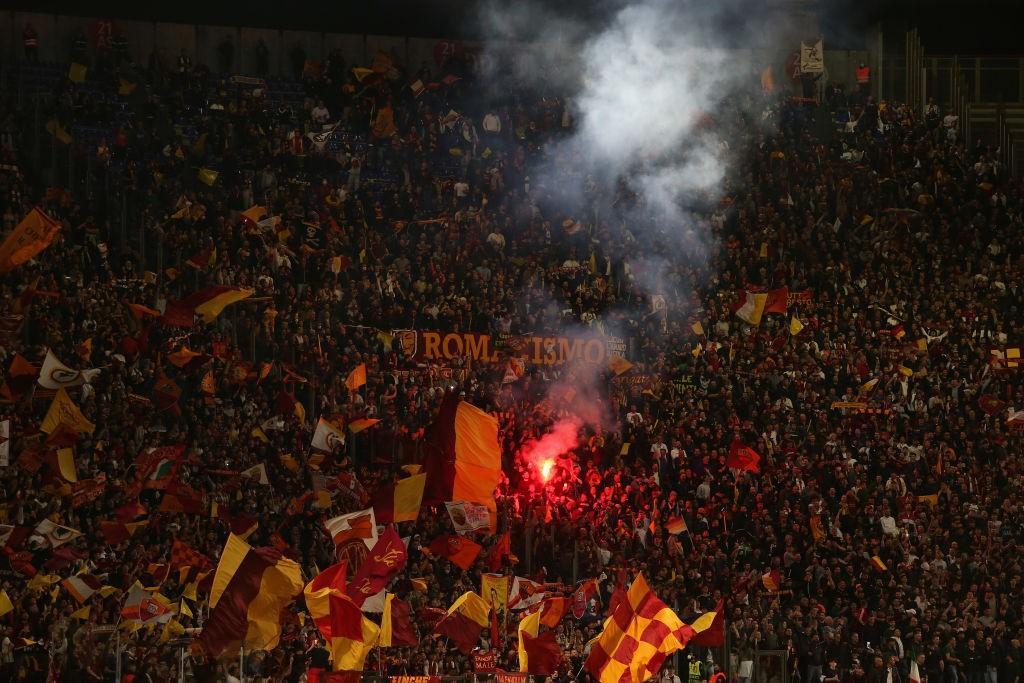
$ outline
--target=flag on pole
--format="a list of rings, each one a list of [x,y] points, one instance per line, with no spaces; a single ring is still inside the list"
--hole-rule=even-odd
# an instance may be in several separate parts
[[[376,521],[373,508],[342,515],[329,519],[324,523],[329,534],[333,539],[335,546],[341,546],[354,539],[362,539],[368,549],[373,548],[377,541],[378,536]]]
[[[368,599],[382,592],[388,584],[405,566],[408,556],[405,545],[393,527],[388,527],[386,531],[380,535],[352,578],[346,592],[358,608],[362,608]]]
[[[614,681],[644,681],[656,674],[667,657],[685,646],[694,634],[691,627],[683,623],[673,611],[653,593],[642,575],[638,573],[624,599],[620,601],[610,618],[605,621],[603,630],[594,642],[584,665],[585,669],[601,682]]]
[[[749,446],[742,445],[738,439],[734,439],[731,444],[729,453],[726,460],[726,465],[729,467],[754,472],[759,472],[761,456]]]
[[[428,506],[450,501],[466,501],[485,505],[490,512],[492,530],[496,523],[496,504],[494,495],[501,473],[501,454],[498,442],[498,426],[497,419],[476,407],[459,399],[455,392],[448,392],[425,440],[424,447],[426,454],[425,470],[427,478],[423,501]]]
[[[482,597],[470,591],[463,594],[449,609],[446,614],[437,624],[434,628],[434,632],[448,638],[459,650],[464,656],[469,656],[479,640],[480,634],[489,622],[489,607]]]
[[[312,441],[311,446],[316,449],[327,452],[333,452],[345,445],[345,437],[344,433],[332,424],[321,417],[318,422]]]
[[[351,391],[355,391],[367,383],[367,373],[365,364],[361,363],[354,369],[350,372],[345,381],[346,387]]]
[[[426,474],[417,474],[398,481],[379,490],[372,498],[372,505],[377,521],[382,524],[416,520],[421,507],[426,479]]]
[[[219,561],[212,585],[209,603],[211,612],[198,639],[208,656],[216,657],[228,649],[243,645],[248,649],[273,650],[280,640],[282,613],[303,590],[300,567],[295,561],[282,557],[281,552],[273,547],[254,548],[234,534],[230,534]]]
[[[381,621],[379,646],[384,647],[417,646],[419,641],[411,619],[411,609],[409,603],[399,599],[393,594],[387,592]]]
[[[467,571],[472,565],[481,551],[482,546],[464,537],[455,535],[443,535],[434,539],[426,549],[432,554],[440,557],[444,557],[457,566]]]
[[[694,621],[690,625],[696,635],[689,641],[689,645],[709,647],[724,647],[725,638],[724,615],[724,602],[720,599],[714,610],[704,613]]]
[[[747,291],[745,295],[744,303],[734,312],[736,316],[751,326],[758,326],[763,315],[767,299],[767,294],[763,293],[756,293]]]
[[[0,274],[4,274],[36,257],[51,244],[61,229],[61,223],[53,219],[38,208],[33,208],[15,227],[0,245]]]

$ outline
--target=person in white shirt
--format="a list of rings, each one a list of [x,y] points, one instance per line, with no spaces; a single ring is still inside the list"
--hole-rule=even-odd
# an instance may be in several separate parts
[[[489,111],[484,117],[482,123],[484,130],[488,133],[495,135],[501,133],[501,120],[493,111]]]

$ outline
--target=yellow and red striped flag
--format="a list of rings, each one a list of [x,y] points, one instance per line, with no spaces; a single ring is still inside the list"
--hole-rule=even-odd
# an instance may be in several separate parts
[[[355,391],[362,386],[366,384],[367,378],[367,373],[365,364],[361,363],[354,369],[350,372],[345,381],[346,387],[351,391]]]
[[[584,665],[585,669],[601,683],[639,682],[647,680],[659,670],[666,657],[684,647],[694,634],[693,629],[682,622],[676,614],[653,593],[642,575],[637,574],[624,600],[620,601],[611,616],[605,621],[603,631],[595,641]]]
[[[234,534],[230,534],[219,561],[213,581],[209,602],[211,611],[198,640],[207,654],[212,657],[218,656],[228,648],[236,648],[242,644],[248,649],[273,650],[280,641],[283,612],[303,590],[300,566],[294,561],[283,557],[276,548],[254,548]]]
[[[762,575],[762,583],[766,590],[772,593],[778,593],[781,588],[782,580],[780,571],[776,569],[777,570],[772,570]]]
[[[874,555],[870,559],[871,564],[876,570],[881,571],[889,571],[887,566],[878,555]]]

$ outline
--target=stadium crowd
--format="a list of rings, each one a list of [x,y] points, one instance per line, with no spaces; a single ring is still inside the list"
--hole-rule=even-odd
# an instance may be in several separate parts
[[[788,682],[777,668],[756,671],[759,682],[902,683],[916,670],[926,683],[1015,683],[1021,679],[1023,450],[1012,411],[1024,402],[1015,364],[993,360],[1021,343],[1022,188],[987,148],[958,138],[955,120],[830,89],[822,107],[757,91],[708,113],[706,128],[729,144],[734,162],[718,192],[688,216],[707,243],[706,253],[652,260],[651,253],[676,254],[672,225],[643,224],[646,209],[625,181],[610,200],[595,185],[568,207],[555,178],[532,173],[575,124],[571,104],[536,87],[496,94],[457,63],[408,68],[381,54],[367,72],[334,54],[324,65],[295,57],[306,99],[296,108],[270,104],[260,84],[240,83],[180,59],[174,67],[105,59],[99,73],[101,98],[66,79],[55,87],[46,116],[52,134],[110,122],[112,100],[132,113],[87,151],[94,178],[111,177],[137,210],[145,240],[125,240],[99,181],[88,195],[46,186],[15,135],[5,135],[1,201],[6,232],[37,206],[64,226],[50,248],[2,277],[5,334],[0,350],[11,457],[0,470],[6,550],[0,582],[14,609],[0,618],[0,679],[34,681],[109,681],[119,646],[131,681],[168,681],[177,675],[183,635],[145,628],[115,638],[110,631],[135,580],[190,608],[175,617],[185,630],[201,626],[205,602],[165,567],[176,539],[215,563],[230,529],[299,560],[307,579],[336,560],[324,519],[367,507],[371,493],[423,458],[422,440],[447,390],[499,417],[506,474],[498,490],[498,529],[475,539],[488,549],[507,531],[512,546],[499,571],[532,578],[568,595],[580,580],[598,578],[600,590],[582,619],[568,614],[555,629],[566,659],[557,680],[575,680],[616,588],[637,569],[687,623],[724,599],[730,662],[710,653],[740,683],[748,683],[757,650],[784,651]],[[366,673],[471,673],[473,662],[428,633],[429,608],[445,609],[488,571],[486,550],[468,571],[422,550],[452,526],[444,508],[424,508],[416,521],[397,524],[410,556],[396,589],[413,606],[422,642],[417,648],[375,649]],[[505,335],[591,332],[624,339],[629,369],[456,358],[427,362],[409,356],[396,329]],[[40,367],[48,351],[69,366],[102,370],[70,395],[96,429],[62,444],[38,431],[53,399],[15,359]],[[278,648],[246,658],[247,678],[300,682],[324,657],[299,598]],[[580,400],[597,409],[547,481],[519,453],[561,419],[580,413]],[[216,284],[256,289],[209,322],[184,328],[160,315],[166,304]],[[186,447],[172,487],[133,486],[139,454],[176,443]],[[309,447],[320,416],[342,425],[367,417],[382,420],[325,457]],[[746,293],[788,289],[784,315],[767,313],[753,326],[735,315]],[[90,613],[58,582],[83,570],[120,590],[90,598]],[[46,519],[82,532],[57,548],[17,533]],[[185,657],[196,680],[237,680],[237,664],[213,664],[193,652]],[[485,628],[480,646],[497,649],[502,669],[518,671],[513,615],[499,645]],[[56,452],[72,447],[74,479],[100,484],[80,499]],[[123,538],[103,532],[109,520],[148,521]],[[294,502],[330,479],[329,505]],[[760,461],[730,468],[736,442],[757,452]],[[6,100],[5,128],[33,125]],[[362,362],[367,384],[350,392],[345,379]],[[197,504],[170,511],[161,499],[172,493]],[[267,485],[238,474],[262,462]],[[255,204],[267,208],[255,221],[241,215]],[[673,517],[686,521],[683,533],[665,528]]]

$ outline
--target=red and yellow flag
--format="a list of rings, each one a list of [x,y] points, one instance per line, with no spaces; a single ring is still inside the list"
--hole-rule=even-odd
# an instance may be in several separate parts
[[[481,551],[482,546],[462,536],[450,535],[443,535],[433,540],[427,549],[431,553],[440,557],[444,557],[464,570],[468,570],[472,565]]]
[[[350,373],[347,377],[345,383],[347,388],[351,391],[356,391],[362,386],[366,384],[367,379],[366,366],[361,363],[354,369]]]
[[[491,513],[492,530],[496,522],[494,493],[501,475],[501,456],[498,441],[498,426],[497,419],[474,406],[461,400],[455,392],[448,392],[427,437],[427,456],[425,466],[427,477],[424,504],[431,505],[454,501],[468,501],[486,506]]]
[[[372,505],[377,522],[384,524],[405,521],[415,521],[418,517],[422,502],[426,478],[426,474],[418,474],[400,480],[396,483],[385,487],[377,491],[372,498]]]
[[[605,622],[603,631],[595,641],[584,665],[587,671],[601,683],[643,682],[657,673],[666,657],[684,647],[694,634],[693,629],[682,622],[674,612],[652,592],[642,575],[637,574],[624,600],[620,601],[613,613]]]
[[[449,609],[446,614],[435,626],[434,632],[446,636],[465,656],[469,656],[476,645],[483,629],[488,626],[490,607],[482,597],[470,591],[462,595]]]
[[[34,258],[52,243],[61,228],[61,224],[37,208],[33,208],[0,245],[0,274],[6,273]]]
[[[230,534],[219,561],[213,581],[210,597],[210,616],[199,637],[199,642],[210,657],[217,657],[228,648],[244,644],[247,649],[273,650],[280,640],[282,611],[302,592],[301,568],[295,561],[282,557],[281,552],[273,547],[254,548],[234,534]]]

